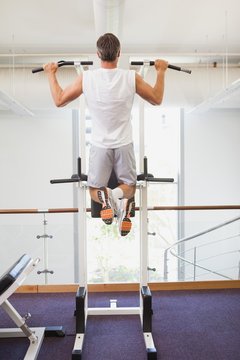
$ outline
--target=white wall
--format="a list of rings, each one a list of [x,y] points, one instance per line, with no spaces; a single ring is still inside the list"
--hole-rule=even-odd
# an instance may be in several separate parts
[[[184,144],[185,150],[184,154],[185,164],[185,203],[212,204],[239,204],[240,200],[240,192],[238,190],[240,179],[240,163],[238,158],[240,151],[239,132],[240,134],[240,110],[220,109],[222,110],[209,111],[204,114],[196,116],[186,115],[185,122]]]
[[[184,183],[185,205],[229,205],[240,204],[240,193],[239,189],[240,177],[240,164],[239,160],[240,148],[239,136],[240,132],[240,110],[220,109],[207,112],[201,115],[189,116],[185,116],[184,129]],[[199,263],[211,269],[225,269],[221,272],[237,279],[239,257],[237,253],[227,256],[220,256],[217,258],[212,258],[213,254],[239,250],[239,237],[226,241],[222,241],[214,245],[198,249],[198,259],[203,258],[210,257],[209,259]],[[204,230],[240,215],[240,210],[220,210],[216,211],[185,211],[185,235],[188,236]],[[228,237],[238,233],[240,229],[240,220],[234,224],[221,230],[211,233],[186,244],[186,251],[196,245],[196,246]],[[193,252],[189,251],[188,255],[189,260],[193,260]],[[191,274],[193,269],[191,267],[187,269]],[[212,278],[214,275],[206,275],[207,278]],[[204,273],[204,271],[199,271],[199,273]],[[231,267],[233,269],[226,270]]]
[[[169,107],[174,106],[187,109],[191,109],[205,100],[215,95],[224,89],[236,80],[240,78],[240,73],[239,68],[230,68],[227,73],[227,77],[224,68],[214,68],[206,65],[198,68],[190,65],[185,65],[192,70],[192,74],[176,71],[169,69],[167,70],[165,78],[165,90],[163,102],[163,106]],[[146,76],[146,80],[153,84],[155,83],[156,73],[153,66],[151,67]],[[237,101],[237,106],[240,106]]]
[[[66,178],[72,176],[72,119],[71,110],[66,111],[62,110],[54,113],[43,111],[38,116],[30,117],[18,117],[14,115],[0,114],[0,164],[1,168],[0,185],[0,209],[18,208],[23,209],[43,209],[73,206],[72,194],[73,194],[72,184],[64,184],[50,185],[50,179],[59,178]],[[36,235],[43,235],[43,215],[0,215],[0,240],[2,248],[1,254],[5,252],[5,256],[1,256],[0,270],[3,270],[24,253],[28,253],[34,257],[40,257],[42,261],[38,266],[39,270],[43,270],[43,239],[36,240]],[[49,275],[50,282],[73,282],[73,246],[72,215],[61,214],[57,215],[46,214],[48,225],[47,233],[54,236],[49,241],[49,269],[55,271],[54,275]],[[45,277],[34,274],[31,278],[39,283],[43,283]],[[30,276],[28,283],[32,281]]]
[[[51,99],[46,78],[43,73],[32,75],[30,69],[19,69],[13,72],[1,69],[0,74],[1,89],[13,96],[35,112],[36,117],[17,117],[0,110],[0,164],[1,168],[0,187],[0,208],[39,208],[72,207],[72,185],[50,185],[49,180],[53,178],[64,178],[72,175],[72,125],[70,108],[79,106],[76,102],[65,110],[59,109],[53,112],[54,106]],[[240,129],[239,110],[222,110],[209,113],[203,116],[186,116],[184,133],[185,143],[184,161],[185,165],[184,180],[185,204],[239,204],[240,196],[238,185],[240,183],[239,154],[240,146],[238,136]],[[166,89],[163,106],[175,106],[188,108],[195,105],[224,88],[224,74],[222,69],[203,69],[193,69],[192,75],[169,70],[166,77]],[[42,257],[43,247],[41,240],[36,241],[36,235],[43,233],[42,215],[26,215],[18,216],[0,215],[0,240],[6,255],[1,256],[0,273],[25,251],[34,256]],[[48,215],[49,231],[54,237],[49,243],[49,262],[56,272],[51,278],[50,282],[73,282],[73,260],[72,215]],[[218,212],[217,217],[211,213],[186,213],[186,234],[200,230],[210,223],[218,223],[220,219],[228,217],[228,212]],[[70,82],[76,75],[73,70],[62,70],[59,74],[60,81],[64,85]],[[238,69],[232,69],[228,75],[229,84],[240,76]],[[154,82],[155,72],[151,68],[146,81]],[[149,119],[145,119],[147,127]]]

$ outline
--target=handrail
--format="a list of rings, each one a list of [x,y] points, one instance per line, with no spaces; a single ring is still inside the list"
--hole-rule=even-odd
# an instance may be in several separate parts
[[[234,218],[226,221],[220,224],[214,226],[210,228],[192,235],[179,240],[173,244],[169,247],[170,248],[165,249],[171,251],[171,248],[176,247],[174,246],[178,245],[183,242],[191,240],[195,238],[203,235],[207,233],[211,232],[220,228],[236,221],[240,219],[240,216],[238,216]]]
[[[232,279],[229,277],[224,275],[206,268],[190,261],[189,261],[173,252],[172,248],[181,243],[185,242],[215,230],[231,223],[240,219],[240,216],[236,217],[223,223],[206,230],[185,238],[180,239],[165,250],[164,257],[164,279],[167,280],[167,256],[168,250],[174,256],[183,261],[196,267],[200,268],[209,272],[228,279]],[[192,205],[182,206],[184,205],[176,206],[154,206],[146,208],[150,211],[155,210],[159,211],[184,210],[188,211],[189,210],[240,210],[240,205],[236,204],[234,205]],[[0,214],[35,214],[58,213],[78,213],[78,208],[59,208],[39,209],[33,208],[31,209],[0,209]],[[91,212],[91,208],[86,208],[86,212]],[[139,211],[139,206],[134,209]]]
[[[200,205],[188,206],[190,205],[184,206],[157,206],[147,207],[148,211],[157,211],[180,210],[236,210],[240,209],[240,205],[235,204],[237,205]],[[24,214],[47,213],[76,213],[78,212],[78,208],[56,208],[42,209],[38,209],[34,208],[36,209],[0,209],[0,214]],[[85,211],[89,212],[92,210],[88,207]],[[136,207],[135,210],[139,211],[139,207]]]
[[[217,240],[211,241],[205,244],[198,245],[198,249],[204,247],[214,244],[218,243],[219,245],[219,243],[224,241],[229,240],[236,238],[240,236],[240,233],[237,233],[237,234],[227,237]],[[192,248],[188,248],[185,252],[185,254],[192,251],[194,248],[193,246]]]
[[[174,253],[173,249],[175,246],[187,241],[188,241],[201,236],[218,229],[222,227],[230,224],[240,219],[240,215],[236,217],[222,223],[205,230],[192,235],[179,240],[166,249],[164,255],[165,260],[164,263],[164,277],[166,280],[167,276],[167,267],[166,269],[167,263],[167,255],[168,251],[170,252],[172,256],[176,257],[176,258],[194,266],[200,268],[209,272],[216,275],[232,280],[233,279],[229,277],[215,271],[206,268],[198,264],[186,259],[183,257]]]
[[[198,259],[198,262],[200,262],[211,259],[222,256],[232,254],[239,253],[240,250],[239,249],[237,250],[233,250],[229,251],[221,252],[215,255],[210,256]]]
[[[240,209],[240,205],[236,205],[238,204],[234,205],[196,205],[178,206],[160,206],[148,207],[148,210],[229,210]]]
[[[234,266],[230,267],[226,267],[221,270],[223,271],[235,269],[237,269],[240,267]],[[196,278],[197,278],[209,273],[209,271],[206,271],[201,273],[197,275],[196,274]],[[185,279],[186,281],[190,279],[192,279],[192,274],[191,276],[187,276]],[[231,278],[228,278],[230,279],[226,279],[229,280],[235,280]]]
[[[184,258],[178,255],[171,252],[172,255],[178,258],[178,259],[183,261],[194,266],[207,271],[209,273],[210,273],[220,276],[229,280],[233,280],[232,278],[218,272],[213,270],[211,270],[196,263],[191,262],[191,261]]]
[[[48,209],[0,209],[0,214],[27,214],[52,213],[76,213],[78,212],[78,208],[52,208]]]

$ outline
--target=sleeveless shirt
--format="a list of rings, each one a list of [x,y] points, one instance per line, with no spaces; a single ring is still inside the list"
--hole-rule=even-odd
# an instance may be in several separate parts
[[[88,70],[83,72],[83,82],[82,84],[87,106],[91,115],[92,121],[92,144],[99,147],[110,148],[117,148],[128,144],[132,142],[132,136],[131,113],[135,92],[136,94],[135,74],[135,70],[127,70],[115,68],[113,69],[108,69],[101,68],[94,70]]]

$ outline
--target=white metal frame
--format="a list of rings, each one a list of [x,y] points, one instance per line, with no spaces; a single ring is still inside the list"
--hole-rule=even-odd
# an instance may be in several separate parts
[[[111,306],[108,308],[88,308],[87,289],[87,243],[86,220],[86,183],[80,181],[78,184],[78,203],[79,207],[78,214],[78,227],[79,241],[78,245],[79,253],[79,282],[80,288],[86,289],[85,308],[85,323],[86,325],[88,315],[139,315],[143,326],[143,310],[144,312],[143,300],[141,292],[143,287],[148,287],[148,230],[147,197],[147,181],[142,181],[138,184],[140,204],[139,208],[140,216],[140,287],[139,291],[140,303],[140,307],[117,307],[114,301],[114,306],[110,299]],[[140,170],[143,171],[144,145],[144,101],[139,98],[139,130],[140,152]],[[73,350],[72,355],[74,359],[81,359],[82,348],[84,340],[84,333],[77,333]],[[151,359],[158,359],[151,332],[144,332],[143,328],[143,334],[147,351],[151,352]],[[84,125],[82,123],[85,118],[85,105],[82,100],[80,103],[80,128],[84,129]],[[83,138],[83,131],[81,131],[80,154],[85,154],[85,142]],[[149,63],[145,63],[140,71],[145,75],[148,69]],[[154,351],[154,357],[152,356]]]

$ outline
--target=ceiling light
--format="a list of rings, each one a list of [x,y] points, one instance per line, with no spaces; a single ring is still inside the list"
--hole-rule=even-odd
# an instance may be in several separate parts
[[[120,35],[122,28],[122,21],[124,5],[125,0],[93,0],[94,14],[95,24],[96,36],[97,38],[105,33],[110,32],[118,36]]]

